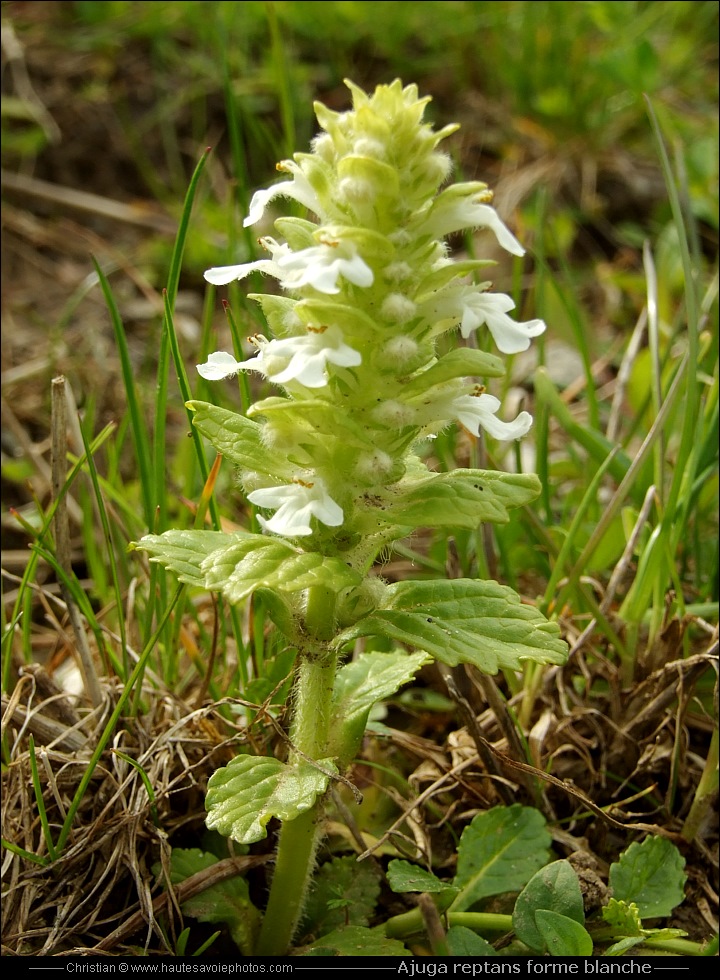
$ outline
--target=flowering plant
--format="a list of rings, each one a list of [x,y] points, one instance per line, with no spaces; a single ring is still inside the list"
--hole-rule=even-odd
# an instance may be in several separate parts
[[[522,247],[490,205],[491,194],[482,182],[457,183],[440,190],[449,172],[450,159],[437,147],[456,127],[435,131],[421,120],[428,100],[396,81],[368,95],[352,84],[353,111],[338,114],[318,103],[315,113],[323,130],[311,149],[277,165],[288,178],[254,195],[245,225],[260,223],[269,204],[281,196],[295,200],[316,218],[284,217],[274,222],[282,243],[269,236],[259,239],[271,258],[208,270],[206,280],[221,286],[260,270],[278,280],[284,294],[256,294],[272,335],[251,337],[254,355],[243,359],[218,350],[197,368],[203,378],[217,382],[243,371],[258,372],[282,392],[257,402],[243,415],[204,402],[191,402],[196,428],[237,468],[248,500],[258,508],[263,533],[173,530],[143,538],[139,545],[186,583],[222,593],[231,604],[259,592],[273,620],[297,651],[289,761],[243,754],[212,775],[207,792],[208,826],[247,846],[265,836],[271,817],[283,821],[268,908],[254,952],[260,956],[285,952],[292,939],[312,872],[325,796],[332,781],[341,777],[357,753],[373,703],[391,696],[433,657],[451,666],[466,662],[487,673],[519,668],[525,660],[562,664],[567,652],[557,627],[502,584],[470,579],[385,583],[373,568],[387,546],[421,526],[475,529],[482,521],[507,522],[509,509],[529,503],[540,491],[536,476],[475,469],[432,472],[417,453],[418,444],[456,421],[478,437],[482,430],[499,440],[521,439],[533,423],[527,411],[502,421],[499,401],[483,384],[505,373],[500,357],[471,347],[439,348],[438,339],[459,330],[464,339],[485,325],[500,353],[522,352],[546,328],[542,321],[515,322],[512,299],[468,280],[488,261],[451,258],[444,237],[464,229],[487,229],[512,255],[523,255]],[[351,652],[357,639],[376,636],[404,645],[391,652]]]

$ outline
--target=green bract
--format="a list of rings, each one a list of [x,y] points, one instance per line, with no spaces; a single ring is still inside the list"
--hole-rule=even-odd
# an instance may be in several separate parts
[[[483,349],[487,341],[502,354],[521,352],[546,328],[542,321],[515,322],[509,316],[514,300],[472,280],[489,260],[454,260],[444,237],[460,230],[485,229],[507,252],[521,257],[522,247],[491,206],[492,193],[479,181],[445,186],[451,160],[438,146],[456,127],[435,131],[422,120],[428,99],[396,80],[368,95],[349,82],[354,108],[342,114],[315,106],[322,132],[307,152],[277,165],[285,179],[254,195],[245,225],[265,224],[268,208],[287,197],[308,210],[308,218],[277,218],[272,235],[260,237],[267,258],[209,269],[204,278],[218,287],[260,271],[278,281],[280,290],[254,296],[267,322],[267,335],[252,336],[245,356],[215,350],[197,370],[205,380],[219,382],[244,370],[260,374],[275,389],[241,415],[197,400],[189,403],[198,430],[236,467],[247,499],[258,508],[262,534],[178,530],[145,537],[139,545],[190,585],[219,592],[232,604],[256,592],[298,655],[288,762],[242,755],[212,777],[208,791],[209,825],[245,844],[261,839],[272,817],[284,822],[270,898],[256,954],[284,954],[300,914],[312,867],[324,797],[331,780],[340,778],[358,751],[373,703],[393,695],[432,657],[451,665],[468,663],[487,673],[520,668],[525,660],[559,665],[568,653],[557,628],[505,586],[472,580],[403,582],[387,587],[372,571],[387,545],[421,526],[474,529],[483,522],[507,523],[510,509],[528,505],[540,491],[536,476],[475,469],[432,472],[417,450],[451,423],[502,440],[522,438],[533,423],[527,411],[503,421],[500,402],[484,385],[505,373],[502,358]],[[374,636],[415,648],[362,654],[339,668],[358,638]],[[463,908],[485,892],[463,881]],[[473,348],[463,342],[486,327]]]

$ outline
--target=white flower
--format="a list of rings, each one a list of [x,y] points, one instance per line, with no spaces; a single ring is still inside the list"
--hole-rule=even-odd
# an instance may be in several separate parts
[[[540,335],[545,331],[546,325],[541,319],[535,319],[524,322],[516,322],[506,314],[515,307],[514,301],[508,295],[473,291],[461,298],[462,315],[461,332],[464,338],[469,337],[470,333],[482,325],[487,325],[499,350],[506,354],[512,354],[527,350],[530,345],[530,339]]]
[[[281,384],[294,380],[310,388],[318,388],[327,385],[326,365],[331,363],[341,367],[359,366],[362,359],[360,353],[344,343],[342,332],[335,326],[320,328],[310,328],[306,334],[282,339],[269,340],[259,335],[251,339],[259,351],[258,356],[246,361],[237,361],[234,356],[225,352],[212,353],[205,364],[197,365],[198,373],[207,380],[218,380],[230,377],[242,370],[258,371],[274,382]],[[283,364],[288,358],[289,364]]]
[[[271,252],[272,258],[259,260],[237,265],[211,268],[204,273],[205,280],[215,285],[224,285],[236,280],[241,280],[254,271],[267,273],[281,279],[282,274],[276,259],[290,253],[289,247],[286,243],[280,244],[270,237],[260,238],[260,244]]]
[[[296,289],[309,285],[326,294],[337,294],[340,290],[337,282],[340,275],[357,286],[370,286],[373,282],[373,272],[358,254],[355,244],[332,239],[294,253],[287,244],[279,244],[271,237],[260,238],[261,244],[271,252],[272,257],[238,265],[212,268],[204,272],[204,279],[215,285],[222,285],[244,278],[254,271],[267,273],[277,278],[284,289]]]
[[[514,421],[504,422],[497,418],[495,414],[500,407],[500,400],[478,388],[473,394],[466,394],[456,397],[452,403],[451,410],[455,418],[470,431],[479,436],[481,427],[497,440],[521,439],[531,428],[533,419],[529,412],[521,411]]]
[[[258,489],[248,495],[248,499],[254,504],[263,508],[276,509],[275,515],[269,520],[258,517],[263,527],[274,533],[288,537],[306,536],[313,533],[310,521],[313,516],[326,525],[333,527],[341,525],[343,521],[343,510],[330,496],[322,480],[316,478],[311,482],[298,480],[289,485]]]
[[[500,245],[512,254],[522,256],[525,250],[499,217],[495,209],[484,202],[489,198],[489,193],[479,184],[459,184],[439,194],[422,224],[422,230],[430,232],[434,238],[442,238],[456,231],[471,228],[489,228],[495,235]]]
[[[245,227],[256,224],[262,217],[267,204],[277,197],[287,197],[295,200],[318,215],[320,208],[317,196],[304,173],[298,165],[292,161],[287,160],[279,164],[277,169],[293,173],[293,180],[281,182],[266,189],[256,191],[249,205],[249,213],[243,223]]]
[[[336,240],[330,240],[297,252],[288,252],[277,261],[283,277],[283,288],[296,289],[309,285],[325,294],[337,294],[340,290],[337,282],[340,275],[357,286],[367,287],[373,284],[373,272],[360,256],[354,243],[346,243]]]
[[[220,380],[231,377],[240,371],[248,367],[248,362],[240,362],[232,355],[223,351],[219,351],[210,354],[206,363],[195,366],[201,377],[207,380]]]

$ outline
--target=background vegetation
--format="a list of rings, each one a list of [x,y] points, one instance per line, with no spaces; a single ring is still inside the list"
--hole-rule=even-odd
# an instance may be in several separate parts
[[[199,847],[225,859],[203,830],[203,793],[208,774],[232,754],[232,738],[263,752],[278,749],[293,652],[278,648],[258,604],[226,611],[205,595],[175,595],[175,581],[126,547],[149,529],[193,525],[208,506],[229,527],[252,519],[227,466],[214,475],[214,496],[202,498],[213,457],[197,461],[176,368],[184,363],[194,396],[209,396],[192,368],[234,331],[254,333],[259,313],[235,288],[228,318],[201,271],[254,256],[256,244],[242,222],[252,190],[267,184],[277,160],[306,149],[315,132],[312,102],[347,109],[346,76],[366,89],[399,76],[432,97],[429,119],[463,127],[450,141],[457,175],[489,183],[499,210],[529,249],[530,262],[498,266],[496,284],[514,295],[524,319],[541,315],[549,326],[533,357],[515,356],[504,400],[530,406],[536,425],[522,447],[473,446],[462,431],[446,431],[433,447],[438,468],[479,463],[538,471],[544,496],[506,526],[448,537],[430,530],[394,550],[382,573],[391,579],[428,572],[499,578],[560,622],[573,652],[566,668],[487,678],[426,668],[418,684],[387,705],[354,775],[366,798],[350,826],[379,841],[397,820],[402,833],[377,852],[419,861],[452,878],[458,836],[475,812],[520,799],[544,812],[557,856],[584,854],[588,882],[605,884],[608,864],[651,827],[681,848],[689,882],[672,922],[701,944],[717,933],[717,802],[718,420],[717,236],[718,223],[717,4],[712,2],[175,3],[87,2],[3,3],[3,241],[2,426],[4,935],[6,951],[34,955],[79,949],[185,951],[183,922],[162,903],[173,849]],[[262,896],[271,841],[240,859],[253,893]],[[356,848],[340,799],[327,856]],[[373,923],[402,911],[397,894],[381,893]],[[190,216],[185,203],[193,172],[209,146]],[[210,925],[193,925],[194,951],[212,937]],[[207,955],[234,947],[225,925]],[[420,792],[444,774],[441,790],[417,805]],[[454,245],[483,255],[485,246],[471,237]]]

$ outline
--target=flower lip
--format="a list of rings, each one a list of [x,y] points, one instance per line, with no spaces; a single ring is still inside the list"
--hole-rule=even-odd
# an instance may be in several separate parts
[[[290,381],[297,381],[309,388],[323,387],[328,383],[327,364],[333,364],[339,367],[358,367],[362,360],[360,353],[344,343],[342,332],[335,326],[310,329],[303,335],[279,339],[268,340],[260,334],[250,339],[259,351],[257,356],[245,361],[238,361],[234,356],[223,351],[210,354],[206,363],[197,366],[198,374],[207,380],[220,380],[231,377],[243,370],[257,371],[275,383],[284,384]],[[289,364],[281,363],[289,357]]]
[[[368,287],[373,284],[375,274],[359,254],[354,243],[331,239],[294,253],[286,243],[279,244],[274,239],[267,237],[260,239],[261,244],[271,252],[272,258],[236,265],[211,268],[204,273],[204,279],[215,285],[224,285],[236,280],[242,280],[255,270],[269,274],[280,280],[282,287],[288,290],[311,286],[322,293],[330,295],[340,293],[338,282],[340,276],[357,286]]]
[[[247,367],[247,363],[237,361],[234,356],[224,351],[220,351],[209,354],[207,362],[203,364],[195,366],[200,376],[207,380],[222,380],[233,376],[243,369]]]
[[[508,295],[483,292],[472,292],[461,300],[462,310],[461,333],[464,338],[468,338],[471,332],[484,324],[487,325],[498,348],[503,353],[512,354],[527,350],[531,339],[542,334],[546,328],[544,321],[537,319],[518,323],[506,314],[515,307],[515,303]]]
[[[265,209],[269,203],[277,197],[285,197],[293,199],[318,215],[321,209],[317,195],[302,170],[294,161],[286,160],[277,165],[278,170],[293,173],[293,179],[289,181],[282,181],[266,189],[262,189],[255,192],[251,200],[248,214],[243,223],[245,227],[252,226],[262,219]]]
[[[479,227],[491,229],[499,244],[510,253],[519,256],[524,255],[525,249],[502,221],[495,209],[486,203],[488,196],[483,186],[475,184],[460,184],[449,188],[441,193],[436,199],[422,223],[422,230],[428,231],[437,238],[442,238],[460,230]]]
[[[243,279],[255,271],[266,273],[278,278],[282,277],[278,264],[278,259],[290,252],[289,246],[284,243],[280,244],[270,237],[259,238],[260,244],[270,252],[273,257],[235,265],[215,267],[205,271],[204,276],[205,280],[215,285],[224,285],[236,280]]]
[[[317,245],[295,252],[288,252],[278,260],[278,265],[283,275],[283,287],[290,289],[297,289],[308,285],[325,294],[337,294],[340,290],[338,280],[341,275],[350,282],[358,286],[367,287],[372,285],[374,278],[373,272],[358,253],[354,243],[334,240],[327,240]]]
[[[479,436],[481,427],[497,440],[514,440],[522,438],[531,428],[533,420],[531,415],[525,411],[520,412],[514,421],[505,422],[495,417],[501,403],[496,397],[484,392],[482,386],[476,386],[472,393],[456,396],[452,403],[451,409],[456,419],[472,433]]]
[[[324,483],[319,477],[313,477],[312,481],[297,478],[290,485],[262,488],[254,491],[247,496],[251,503],[263,508],[275,509],[276,513],[268,520],[259,516],[258,518],[265,529],[279,535],[289,537],[307,536],[314,532],[310,523],[312,516],[329,527],[341,526],[344,518],[343,510],[330,496]]]

